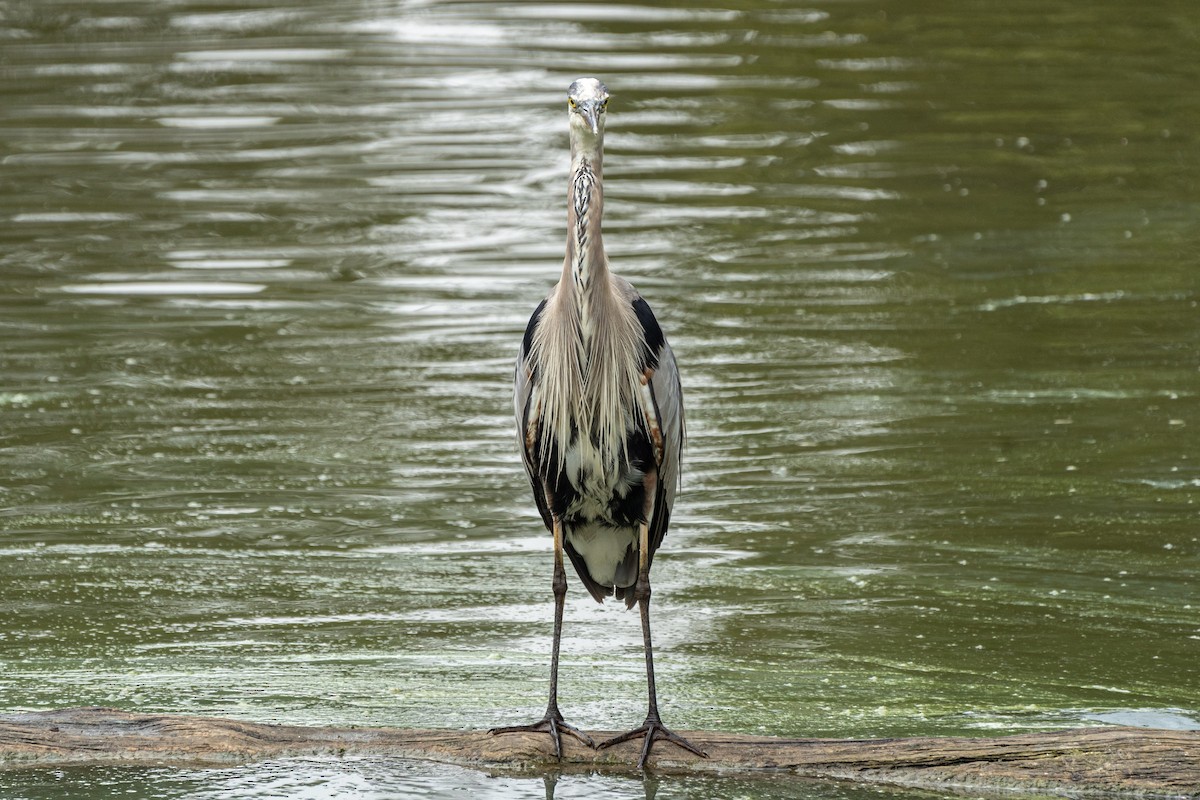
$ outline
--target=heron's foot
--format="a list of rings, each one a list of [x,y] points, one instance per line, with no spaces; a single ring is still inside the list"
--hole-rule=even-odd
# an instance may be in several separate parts
[[[622,742],[643,737],[644,743],[638,763],[638,769],[644,769],[654,741],[661,740],[668,741],[702,758],[708,758],[708,754],[698,748],[683,737],[675,733],[666,727],[656,715],[647,716],[646,721],[638,728],[604,741],[596,747],[601,750]]]
[[[509,726],[490,729],[489,733],[493,735],[509,733],[526,732],[544,732],[550,735],[554,744],[556,757],[560,760],[562,759],[562,747],[561,734],[566,733],[572,736],[590,748],[596,749],[595,741],[581,730],[564,722],[561,715],[549,714],[538,722],[528,725]]]

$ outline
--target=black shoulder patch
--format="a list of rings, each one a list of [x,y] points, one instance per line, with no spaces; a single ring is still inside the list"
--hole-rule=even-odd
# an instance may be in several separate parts
[[[527,356],[531,349],[533,336],[547,301],[543,299],[536,308],[529,321],[522,340],[522,355]]]
[[[665,343],[665,337],[648,303],[643,298],[639,297],[633,301],[633,308],[642,326],[645,354],[646,368],[657,369],[659,356]]]

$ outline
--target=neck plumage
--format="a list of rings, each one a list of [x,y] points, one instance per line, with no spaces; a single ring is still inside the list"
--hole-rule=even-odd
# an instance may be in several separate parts
[[[602,139],[571,130],[571,174],[568,192],[568,226],[566,256],[561,279],[533,339],[534,361],[542,366],[540,396],[544,398],[543,424],[556,441],[557,469],[564,469],[566,454],[581,431],[593,472],[616,479],[625,462],[626,415],[640,393],[640,324],[631,304],[620,302],[610,275],[601,237],[602,198]]]
[[[600,138],[585,140],[573,133],[571,140],[571,175],[568,190],[568,226],[566,256],[561,286],[573,291],[580,303],[594,286],[603,286],[607,279],[607,262],[601,236],[601,222],[603,210],[602,165],[602,142]]]

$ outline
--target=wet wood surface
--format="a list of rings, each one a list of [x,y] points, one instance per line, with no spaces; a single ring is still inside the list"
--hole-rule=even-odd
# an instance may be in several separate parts
[[[853,740],[791,739],[693,731],[680,731],[711,756],[702,760],[666,742],[656,743],[648,768],[660,773],[719,772],[726,774],[777,773],[869,783],[976,791],[991,789],[1200,798],[1200,732],[1113,727],[1075,729],[984,738],[946,737]],[[547,769],[633,771],[641,742],[629,742],[604,751],[591,750],[570,737],[564,737],[564,759],[557,765],[548,735],[519,733],[493,736],[484,731],[462,731],[288,726],[174,714],[142,714],[102,708],[79,708],[0,716],[0,768],[40,765],[143,764],[192,766],[238,763],[284,756],[388,756],[438,761],[489,770],[539,771]]]

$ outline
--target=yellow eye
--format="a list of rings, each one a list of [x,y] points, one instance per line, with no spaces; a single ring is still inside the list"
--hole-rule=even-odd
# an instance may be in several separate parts
[[[576,107],[576,103],[573,98],[569,97],[568,98],[569,109],[575,109]]]

